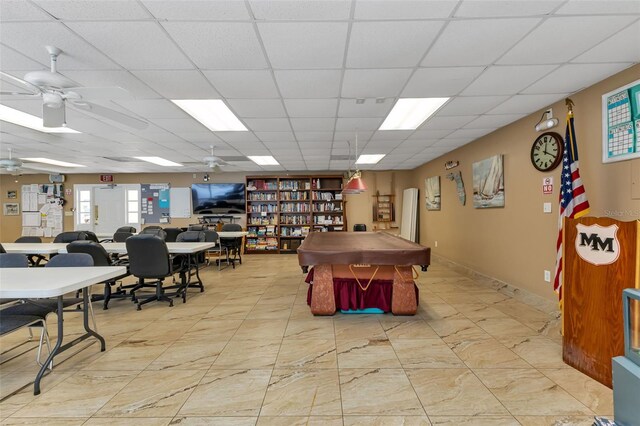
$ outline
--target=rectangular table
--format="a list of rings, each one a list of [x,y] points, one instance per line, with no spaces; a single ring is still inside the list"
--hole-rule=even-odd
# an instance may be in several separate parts
[[[60,250],[65,248],[67,244],[65,243],[1,243],[7,253],[14,253],[30,255],[44,255],[57,254]]]
[[[58,334],[57,341],[47,359],[42,365],[36,377],[34,384],[34,394],[39,395],[41,378],[56,355],[92,336],[100,341],[101,351],[105,351],[105,341],[103,337],[89,327],[89,291],[83,291],[83,323],[86,333],[63,345],[63,296],[68,293],[72,293],[126,273],[126,267],[59,267],[55,268],[0,268],[0,298],[17,298],[24,299],[47,298],[57,297]]]
[[[420,265],[425,272],[430,264],[430,249],[397,236],[381,232],[319,232],[309,234],[298,249],[298,259],[303,271],[307,272],[309,266],[313,266],[313,283],[310,290],[310,298],[311,312],[315,315],[333,315],[336,310],[336,292],[340,291],[339,286],[349,280],[356,282],[361,292],[358,296],[372,290],[371,285],[390,285],[392,289],[390,307],[392,313],[402,315],[414,315],[417,310],[417,298],[412,265]]]

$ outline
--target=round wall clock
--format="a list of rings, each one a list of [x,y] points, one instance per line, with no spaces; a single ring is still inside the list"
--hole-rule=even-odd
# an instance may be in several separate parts
[[[552,132],[546,132],[536,138],[532,146],[530,158],[533,166],[540,171],[546,172],[555,169],[562,161],[564,149],[564,145],[562,137],[558,133]]]

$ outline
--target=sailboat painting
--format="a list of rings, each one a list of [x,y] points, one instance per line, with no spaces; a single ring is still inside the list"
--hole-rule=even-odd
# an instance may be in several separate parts
[[[440,176],[434,176],[429,178],[425,179],[425,190],[426,206],[427,210],[440,210],[441,206],[440,181]]]
[[[496,155],[487,159],[473,163],[473,194],[474,208],[489,208],[504,207],[505,203],[504,190],[503,159],[502,155]]]

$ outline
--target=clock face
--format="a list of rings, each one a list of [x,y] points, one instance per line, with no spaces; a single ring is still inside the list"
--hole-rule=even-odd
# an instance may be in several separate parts
[[[564,144],[561,136],[554,132],[548,132],[539,136],[534,142],[531,151],[531,161],[533,165],[537,170],[546,172],[555,169],[560,164],[562,160]]]

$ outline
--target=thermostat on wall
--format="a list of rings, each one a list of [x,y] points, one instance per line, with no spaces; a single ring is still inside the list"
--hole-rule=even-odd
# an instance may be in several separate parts
[[[51,174],[50,173],[49,178],[50,183],[63,183],[65,180],[65,176],[62,174]]]

